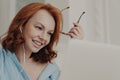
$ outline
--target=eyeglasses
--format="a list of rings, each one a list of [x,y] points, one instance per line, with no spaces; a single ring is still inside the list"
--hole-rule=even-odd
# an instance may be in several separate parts
[[[86,12],[82,12],[82,13],[79,17],[77,21],[77,23],[79,23],[81,19],[81,18],[85,13]],[[66,35],[70,36],[69,35],[69,34],[65,32],[60,31],[62,32],[59,33]],[[61,10],[62,13],[65,9],[66,10],[70,8],[69,6]]]

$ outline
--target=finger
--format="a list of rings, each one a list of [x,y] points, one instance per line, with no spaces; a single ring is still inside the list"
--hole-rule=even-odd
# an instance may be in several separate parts
[[[82,31],[79,27],[74,27],[74,30],[78,32],[79,33],[83,32]]]
[[[83,40],[81,39],[84,39],[84,35],[80,34],[79,36],[74,34],[75,33],[69,33],[69,36],[72,38],[79,39]]]
[[[81,26],[77,23],[73,23],[74,27],[79,27]]]
[[[78,31],[74,29],[70,31],[69,34],[72,35],[70,34],[75,35],[72,37],[79,37],[83,34],[79,33],[78,32]]]
[[[77,28],[73,28],[68,32],[70,33],[74,33],[75,35],[79,35],[80,33],[80,32]]]
[[[76,23],[73,24],[77,27],[72,27],[75,28],[76,28],[77,31],[81,33],[84,33],[83,28],[81,26]]]
[[[68,33],[71,38],[76,38],[77,36],[73,33]]]
[[[78,23],[73,23],[74,27],[78,27]]]
[[[76,29],[74,29],[70,31],[69,31],[68,35],[72,37],[71,38],[83,39],[84,38],[84,34],[80,32],[79,34],[77,31],[72,31],[74,30]]]
[[[73,33],[68,33],[71,38],[80,39],[82,40],[84,37],[85,36],[81,35],[78,36]]]
[[[72,27],[70,31],[73,31],[74,33],[74,30],[76,34],[82,34],[84,32],[78,27],[73,27],[73,29]]]

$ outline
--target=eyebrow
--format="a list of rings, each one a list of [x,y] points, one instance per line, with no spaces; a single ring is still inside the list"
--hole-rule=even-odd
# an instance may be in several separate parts
[[[44,28],[45,26],[40,22],[36,22],[36,24],[39,24],[43,26]]]
[[[45,28],[47,26],[45,26],[40,22],[36,22],[36,24],[40,24],[41,25]],[[53,30],[49,30],[50,32],[54,32],[54,28]]]

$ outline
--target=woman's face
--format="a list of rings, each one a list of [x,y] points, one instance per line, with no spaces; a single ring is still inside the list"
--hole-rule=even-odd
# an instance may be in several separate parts
[[[40,10],[30,18],[30,20],[28,21],[23,29],[23,36],[25,40],[25,49],[29,52],[37,52],[42,48],[46,46],[50,41],[51,36],[54,32],[55,24],[54,18],[50,15],[50,13],[43,9]]]

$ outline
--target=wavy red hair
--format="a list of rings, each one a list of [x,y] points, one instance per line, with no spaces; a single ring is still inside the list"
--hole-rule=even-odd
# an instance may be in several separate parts
[[[58,42],[59,38],[59,35],[62,28],[63,22],[62,15],[59,9],[49,4],[46,4],[37,2],[35,3],[31,3],[22,8],[17,14],[14,18],[8,30],[7,36],[3,38],[2,43],[2,47],[6,50],[8,50],[15,53],[19,48],[19,47],[23,42],[24,44],[24,38],[23,38],[21,33],[20,28],[25,26],[25,25],[28,21],[35,13],[41,9],[44,9],[48,11],[53,17],[55,21],[55,29],[50,41],[50,43],[38,52],[33,54],[32,53],[30,57],[34,59],[37,62],[45,63],[47,62],[51,62],[51,60],[57,56],[57,54],[53,49],[54,44]]]

